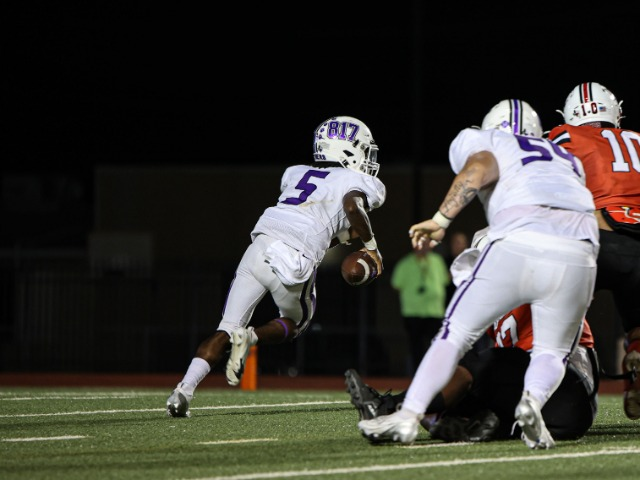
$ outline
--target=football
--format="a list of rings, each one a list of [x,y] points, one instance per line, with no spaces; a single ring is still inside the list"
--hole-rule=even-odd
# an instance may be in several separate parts
[[[360,286],[369,284],[377,277],[378,273],[376,262],[366,251],[360,250],[348,254],[343,260],[341,266],[341,272],[344,279],[350,286]]]

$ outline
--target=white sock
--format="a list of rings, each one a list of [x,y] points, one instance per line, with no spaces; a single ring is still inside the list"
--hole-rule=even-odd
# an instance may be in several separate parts
[[[415,412],[405,408],[401,408],[401,409],[394,413],[400,418],[405,419],[416,419],[420,420],[422,419],[424,415],[423,414],[419,414]]]
[[[564,376],[565,368],[562,358],[546,353],[533,357],[525,374],[524,381],[524,390],[527,391],[540,402],[540,407],[544,406],[547,401],[560,384]]]
[[[452,376],[460,357],[460,353],[457,347],[447,340],[437,339],[431,345],[420,364],[409,387],[405,398],[402,405],[402,410],[407,409],[413,412],[425,412],[427,407],[438,392],[440,392],[449,381]]]
[[[181,383],[186,384],[181,387],[188,395],[193,396],[193,393],[198,384],[208,375],[211,369],[209,363],[205,360],[198,357],[194,357]]]

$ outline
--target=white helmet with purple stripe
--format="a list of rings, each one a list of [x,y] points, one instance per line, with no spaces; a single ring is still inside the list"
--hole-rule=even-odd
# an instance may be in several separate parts
[[[504,99],[494,106],[484,118],[481,127],[484,130],[496,129],[522,136],[543,137],[543,132],[539,117],[535,111],[527,102],[517,99]]]

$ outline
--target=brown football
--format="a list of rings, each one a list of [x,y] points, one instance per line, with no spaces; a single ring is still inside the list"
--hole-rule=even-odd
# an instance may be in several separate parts
[[[341,267],[341,272],[344,279],[350,286],[360,286],[369,284],[376,278],[378,274],[376,262],[366,251],[359,250],[349,254],[343,259]]]

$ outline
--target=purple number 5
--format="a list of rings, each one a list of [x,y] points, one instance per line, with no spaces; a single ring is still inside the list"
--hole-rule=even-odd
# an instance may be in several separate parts
[[[308,170],[297,184],[295,188],[302,191],[298,197],[287,197],[282,203],[290,205],[298,205],[305,202],[310,195],[317,189],[317,185],[310,182],[310,177],[325,178],[330,172],[326,171]]]
[[[554,158],[559,157],[567,161],[571,164],[572,168],[576,175],[581,176],[580,171],[576,164],[575,157],[564,149],[552,142],[545,139],[534,138],[515,135],[521,149],[532,154],[522,159],[523,166],[534,161],[552,161]],[[548,151],[550,146],[552,152]]]

